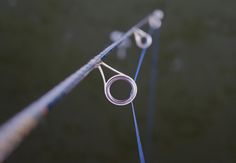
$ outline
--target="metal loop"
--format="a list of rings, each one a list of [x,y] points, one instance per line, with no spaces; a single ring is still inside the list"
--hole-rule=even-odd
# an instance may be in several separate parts
[[[156,29],[160,28],[162,24],[161,19],[157,19],[154,17],[150,17],[149,20],[149,24],[151,28]]]
[[[100,65],[98,67],[103,79],[104,85],[104,92],[106,97],[111,103],[115,105],[122,106],[126,105],[132,102],[135,98],[137,94],[137,86],[134,80],[130,77],[118,71],[106,64],[102,62],[101,64],[115,72],[119,74],[113,76],[106,81],[105,76],[102,69]],[[121,80],[127,82],[131,87],[131,91],[129,97],[125,99],[116,99],[116,98],[112,96],[111,91],[111,87],[114,82],[118,81]]]
[[[156,29],[160,28],[162,24],[162,20],[164,16],[164,15],[163,11],[159,10],[155,10],[150,16],[148,21],[151,28]]]
[[[134,80],[128,76],[127,75],[119,74],[117,75],[116,75],[110,78],[106,83],[104,87],[104,91],[105,95],[110,102],[116,105],[123,106],[128,104],[133,101],[136,96],[137,92],[137,86]],[[117,99],[112,96],[110,89],[113,83],[117,81],[119,81],[120,80],[124,81],[130,84],[131,88],[131,92],[128,98],[126,99]]]
[[[137,46],[143,49],[145,49],[151,46],[152,42],[152,37],[147,33],[142,30],[137,28],[134,33],[134,35]],[[142,41],[145,40],[144,42]]]

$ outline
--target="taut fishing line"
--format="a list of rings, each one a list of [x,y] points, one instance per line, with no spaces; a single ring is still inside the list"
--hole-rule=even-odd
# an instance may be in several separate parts
[[[163,12],[159,10],[154,12],[154,16],[150,17],[149,21],[150,29],[148,33],[147,33],[140,29],[139,28],[135,29],[134,34],[135,39],[136,43],[137,46],[142,49],[139,59],[138,63],[134,77],[134,81],[136,81],[138,77],[142,64],[148,48],[150,47],[152,43],[152,39],[151,35],[153,34],[155,30],[159,29],[161,25],[161,20],[163,17]],[[135,96],[132,95],[133,90],[132,88],[131,93],[129,99],[133,98],[131,99],[134,99],[127,102],[128,105],[131,101],[131,106],[134,123],[136,138],[137,142],[138,150],[139,155],[140,163],[145,163],[145,159],[143,149],[139,132],[135,109],[134,103],[132,101],[134,100]],[[116,105],[119,105],[119,103],[115,103],[109,99],[105,93],[106,96],[109,101]],[[157,59],[155,58],[153,57],[153,59]],[[149,108],[149,112],[151,112],[150,110]],[[156,79],[154,78],[153,78],[154,80]],[[100,69],[99,70],[102,72]],[[105,81],[104,77],[103,78]],[[154,84],[156,83],[151,83]],[[105,88],[105,83],[104,86]]]
[[[134,100],[136,96],[138,89],[136,83],[137,78],[139,74],[141,67],[143,61],[148,48],[152,45],[152,32],[160,28],[161,24],[161,20],[163,17],[163,12],[160,10],[156,10],[138,23],[125,33],[122,35],[109,46],[102,51],[89,61],[89,62],[69,76],[40,98],[31,104],[5,123],[0,127],[0,163],[4,161],[20,143],[40,121],[55,105],[87,76],[94,69],[98,68],[101,74],[104,85],[104,93],[106,97],[112,104],[120,106],[131,104],[132,113],[133,115],[134,125],[139,155],[140,163],[145,163],[145,159],[138,127],[138,124],[135,111]],[[134,34],[135,41],[137,46],[142,49],[139,59],[135,74],[133,78],[115,69],[102,61],[108,55],[111,50],[118,46],[126,40]],[[114,98],[111,92],[111,88],[112,84],[117,81],[124,81],[131,86],[131,91],[129,97],[125,99],[118,99]],[[107,80],[103,71],[102,66],[109,69],[117,74],[113,76]],[[148,23],[150,27],[150,31],[147,33],[140,28]],[[129,46],[119,46],[127,48]]]
[[[153,31],[153,43],[151,51],[152,51],[151,62],[150,67],[149,82],[148,101],[147,120],[146,124],[145,147],[145,151],[149,158],[150,156],[151,158],[152,148],[152,138],[155,120],[156,104],[156,93],[158,74],[158,55],[159,49],[158,51],[159,46],[160,30],[161,29],[157,29],[159,30]]]

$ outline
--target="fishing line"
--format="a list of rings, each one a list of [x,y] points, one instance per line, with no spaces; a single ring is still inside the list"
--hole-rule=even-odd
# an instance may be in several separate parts
[[[136,117],[135,107],[133,103],[133,101],[131,104],[132,112],[134,123],[136,136],[138,148],[139,155],[140,161],[140,163],[145,163],[145,159],[144,155],[141,141],[140,136],[139,129]],[[147,51],[147,49],[151,44],[150,45],[142,49],[139,59],[138,63],[134,77],[134,81],[136,81],[140,71],[143,61]],[[148,33],[151,34],[147,36],[150,36],[151,35],[153,31],[151,27]]]
[[[135,74],[134,79],[132,79],[128,76],[111,67],[103,62],[101,62],[98,66],[98,68],[100,72],[103,79],[104,85],[104,92],[107,99],[112,103],[116,105],[122,106],[131,103],[133,119],[134,121],[135,131],[138,149],[139,156],[140,160],[140,163],[145,163],[145,159],[144,155],[141,141],[136,116],[135,109],[134,105],[132,101],[133,101],[136,95],[137,91],[137,87],[135,81],[136,81],[141,68],[142,63],[148,48],[151,46],[152,42],[152,38],[150,34],[153,31],[151,27],[148,34],[147,33],[140,29],[135,29],[134,34],[135,39],[136,43],[137,46],[142,49],[139,59]],[[131,90],[130,97],[124,100],[120,100],[116,99],[111,95],[110,90],[111,85],[117,80],[121,80],[128,81],[130,84],[132,88]],[[116,75],[112,77],[106,81],[105,76],[101,67],[101,65],[102,65],[119,74],[117,75]],[[116,80],[112,80],[116,78],[118,78]]]
[[[151,76],[152,76],[150,80],[150,89],[149,108],[150,106],[148,115],[153,112],[154,112],[155,106],[155,90],[156,82],[157,78],[156,75],[157,55],[155,55],[157,51],[158,50],[154,47],[158,45],[157,44],[156,39],[155,41],[152,45],[153,49],[152,61],[151,66]],[[135,107],[133,103],[133,101],[131,104],[133,117],[135,128],[136,137],[137,141],[138,149],[139,153],[140,163],[145,163],[145,159],[144,155],[141,141],[138,126],[137,120],[136,118]],[[154,13],[154,14],[156,16],[156,20],[155,22],[154,17],[149,18],[149,22],[150,28],[148,33],[150,34],[149,36],[154,34],[155,30],[157,30],[159,35],[159,29],[161,25],[161,19],[164,17],[163,12],[159,11]],[[147,49],[151,44],[153,40],[150,43],[150,45],[145,47],[144,46],[140,46],[143,48],[141,53],[139,59],[135,74],[134,79],[136,81],[140,71],[145,55],[146,55]],[[152,122],[154,117],[149,116],[148,119],[151,118],[149,123],[149,120],[148,123],[148,131],[151,135],[152,134],[151,130],[152,128],[153,122]]]
[[[133,102],[131,102],[132,113],[134,122],[135,130],[135,131],[137,142],[139,155],[140,163],[145,163],[145,159],[142,146],[141,140],[140,138],[139,129],[136,116],[135,109]]]
[[[152,54],[151,61],[150,69],[149,86],[148,105],[147,120],[146,134],[145,149],[147,154],[151,155],[152,137],[153,133],[155,116],[156,106],[156,92],[158,76],[158,65],[159,49],[160,33],[160,29],[157,29],[153,34]]]
[[[147,48],[143,48],[141,53],[139,59],[137,67],[134,78],[135,82],[136,81],[141,68],[143,61],[147,51]],[[154,30],[151,28],[150,29],[148,33],[149,33],[151,36]]]

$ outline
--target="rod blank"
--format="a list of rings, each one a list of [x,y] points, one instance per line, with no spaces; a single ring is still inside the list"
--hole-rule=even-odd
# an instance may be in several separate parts
[[[3,124],[0,128],[0,163],[4,161],[20,143],[28,135],[32,129],[36,127],[40,120],[46,115],[50,108],[51,108],[67,94],[76,86],[95,68],[97,68],[97,65],[100,64],[102,58],[106,56],[109,52],[123,41],[129,37],[134,33],[136,29],[141,27],[148,22],[149,16],[143,19],[137,24],[124,34],[120,39],[113,43],[102,51],[82,67],[68,77],[40,98],[34,102]]]
[[[85,65],[56,86],[51,90],[36,101],[24,109],[19,113],[2,125],[0,129],[0,162],[3,162],[6,158],[18,145],[31,130],[37,125],[40,120],[48,111],[52,107],[63,97],[67,94],[87,76],[101,61],[100,57],[102,56],[98,55],[92,59]]]

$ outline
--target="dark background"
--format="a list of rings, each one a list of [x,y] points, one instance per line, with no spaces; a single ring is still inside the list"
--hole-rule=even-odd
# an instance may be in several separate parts
[[[82,65],[109,44],[109,33],[114,30],[121,30],[125,31],[156,8],[162,9],[165,13],[161,34],[157,90],[155,122],[155,130],[153,135],[152,150],[147,154],[149,162],[164,163],[236,163],[236,107],[236,47],[236,0],[230,0],[179,0],[173,1],[165,0],[26,0],[0,0],[0,123],[2,123],[43,94]],[[7,163],[21,163],[32,162],[36,163],[51,162],[63,163],[68,162],[97,163],[125,163],[138,162],[138,155],[130,107],[119,108],[112,105],[104,97],[102,80],[98,71],[94,70],[74,91],[61,102],[54,109],[27,138],[15,152],[8,158]],[[142,140],[145,147],[145,133],[146,125],[148,84],[150,57],[149,52],[143,66],[138,83],[139,91],[136,100],[136,108]],[[120,61],[113,52],[105,62],[128,74],[133,73],[138,59],[139,49],[133,45],[126,60]]]

